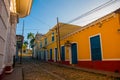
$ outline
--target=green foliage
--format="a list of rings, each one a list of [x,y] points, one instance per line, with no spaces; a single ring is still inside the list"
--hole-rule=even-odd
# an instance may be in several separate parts
[[[28,39],[30,40],[30,47],[33,48],[34,47],[34,43],[35,39],[34,33],[30,33],[32,32],[28,33],[27,38]]]
[[[35,38],[34,33],[30,33],[32,32],[28,33],[27,38],[28,39],[34,39]]]
[[[31,49],[32,48],[34,47],[34,43],[35,39],[36,38],[30,40]]]
[[[24,45],[28,46],[28,41],[24,41]]]

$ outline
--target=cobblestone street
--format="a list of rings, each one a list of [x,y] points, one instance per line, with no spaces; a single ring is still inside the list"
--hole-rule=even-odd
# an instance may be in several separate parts
[[[120,80],[120,0],[0,0],[0,80]]]
[[[23,72],[24,80],[115,80],[109,77],[104,76],[106,75],[97,74],[88,72],[81,71],[76,69],[72,69],[56,65],[55,65],[48,63],[38,61],[34,60],[29,57],[25,57],[27,58],[23,58],[23,65],[22,63],[23,68]]]

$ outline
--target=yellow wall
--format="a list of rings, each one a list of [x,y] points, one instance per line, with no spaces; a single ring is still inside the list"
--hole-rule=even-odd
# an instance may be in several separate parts
[[[68,34],[77,30],[81,28],[80,26],[70,25],[72,24],[59,23],[60,28],[59,26],[60,33],[60,37],[63,37]],[[42,44],[44,47],[44,39],[47,38],[47,41],[48,45],[52,45],[50,44],[53,43],[56,41],[56,37],[57,33],[55,28],[58,26],[56,24],[54,27],[47,32],[44,36],[44,37],[41,38]],[[54,42],[52,42],[52,34],[54,31]]]
[[[78,56],[79,60],[91,60],[90,49],[90,45],[89,40],[90,36],[93,36],[99,34],[101,38],[101,44],[102,54],[103,58],[101,59],[120,59],[120,32],[116,31],[119,29],[120,29],[119,19],[118,14],[112,14],[107,16],[104,18],[109,17],[109,18],[106,19],[102,21],[101,22],[102,17],[100,20],[93,23],[90,23],[95,25],[89,26],[91,25],[86,26],[86,28],[81,30],[78,32],[69,36],[70,37],[67,37],[61,41],[62,45],[66,42],[64,41],[70,40],[70,42],[76,42],[78,45]],[[101,28],[100,25],[100,23],[99,22],[103,23],[102,24]],[[68,54],[66,57],[68,60],[68,56],[69,56]],[[69,53],[65,53],[67,54]],[[112,15],[114,16],[111,16]]]
[[[112,13],[108,15],[88,25],[82,28],[79,28],[79,31],[75,32],[75,29],[73,32],[75,33],[72,33],[68,35],[67,34],[61,37],[62,40],[60,41],[61,45],[61,46],[65,44],[65,42],[69,40],[72,43],[77,43],[78,55],[78,60],[91,60],[90,43],[90,38],[91,36],[100,35],[101,41],[100,39],[101,43],[102,55],[102,60],[109,60],[116,59],[120,59],[120,32],[118,32],[118,29],[120,29],[119,17],[120,13],[119,15],[114,13]],[[52,42],[51,41],[51,35],[52,37],[51,33],[54,32],[55,34],[56,35],[55,29],[54,31],[49,31],[46,35],[46,36],[48,40],[48,45],[46,46],[48,51],[49,51],[48,54],[49,59],[50,57],[49,52],[50,54],[50,49],[52,49],[52,58],[54,61],[54,49],[55,49],[57,45],[56,46],[56,41]],[[68,60],[70,59],[69,52],[68,48],[65,47],[65,59]],[[42,39],[42,42],[44,46],[44,39]],[[56,37],[55,35],[55,40],[56,38]]]
[[[50,55],[49,52],[50,54],[50,49],[52,49],[52,60],[54,60],[54,51],[56,47],[57,49],[56,44],[55,42],[47,46],[47,50],[49,51],[48,54],[49,54],[48,57],[50,60]]]
[[[55,25],[52,29],[47,32],[40,40],[39,38],[39,43],[42,42],[42,47],[46,47],[48,51],[48,59],[50,59],[50,55],[49,52],[50,54],[50,49],[52,49],[52,58],[54,61],[54,51],[56,47],[57,49],[56,39],[56,35],[57,35],[55,27],[56,29],[57,25]],[[69,33],[70,33],[77,30],[81,28],[82,27],[78,26],[62,23],[59,23],[60,29],[59,27],[60,33],[60,37],[63,37]],[[45,44],[43,43],[45,43],[44,40],[46,37],[47,39],[47,46],[45,46]],[[52,43],[52,34],[54,31],[54,40]]]

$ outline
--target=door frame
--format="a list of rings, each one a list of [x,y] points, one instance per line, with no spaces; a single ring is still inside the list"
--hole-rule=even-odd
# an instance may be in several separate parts
[[[58,49],[57,52],[57,58],[56,55],[56,48],[57,50],[56,46],[54,49],[54,62],[57,62],[58,60]]]
[[[53,53],[52,55],[53,51],[52,50],[52,54],[51,52],[52,48],[48,49],[50,50],[50,60],[53,60],[53,55],[52,57]]]
[[[78,42],[71,42],[71,47],[72,45],[72,44],[76,44],[77,46],[77,63],[79,59],[78,58]],[[70,46],[71,51],[70,56],[70,64],[72,64],[72,50]]]
[[[65,49],[67,49],[65,48],[65,45],[61,45],[61,48],[60,49],[61,49],[61,53],[62,53],[62,48],[64,46],[64,57],[65,57],[64,61],[66,61],[66,50]],[[62,59],[62,56],[61,56]],[[62,55],[62,54],[61,54]]]
[[[100,42],[101,52],[101,60],[103,60],[103,51],[102,42],[101,33],[97,33],[99,34],[95,34],[91,36],[89,36],[89,45],[90,55],[90,59],[92,62],[92,58],[91,49],[91,45],[90,38],[97,36],[101,37],[100,38]]]

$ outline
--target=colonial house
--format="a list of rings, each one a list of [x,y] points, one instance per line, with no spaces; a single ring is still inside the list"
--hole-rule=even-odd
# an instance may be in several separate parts
[[[119,0],[115,0],[115,4],[117,4],[117,8],[108,14],[101,17],[94,21],[93,21],[86,25],[82,27],[68,24],[62,24],[60,23],[58,24],[49,31],[41,38],[40,39],[40,49],[38,54],[40,55],[41,60],[43,60],[53,62],[59,62],[63,64],[70,65],[78,66],[79,67],[92,69],[97,70],[109,71],[114,72],[120,73],[120,32],[120,7],[118,6],[119,2]]]
[[[31,8],[32,4],[32,0],[0,0],[0,79],[1,77],[4,72],[7,73],[11,73],[13,70],[13,66],[12,68],[13,62],[13,56],[15,55],[16,51],[16,25],[19,21],[19,18],[22,18],[28,15],[29,15]]]
[[[59,61],[60,61],[60,58],[58,54],[54,52],[60,51],[60,39],[68,34],[77,30],[81,28],[80,26],[77,26],[64,23],[60,23],[56,25],[45,34],[41,37],[39,38],[36,36],[37,39],[34,40],[37,42],[35,46],[34,45],[35,49],[35,55],[37,55],[40,60],[52,61],[56,61],[54,62]]]

